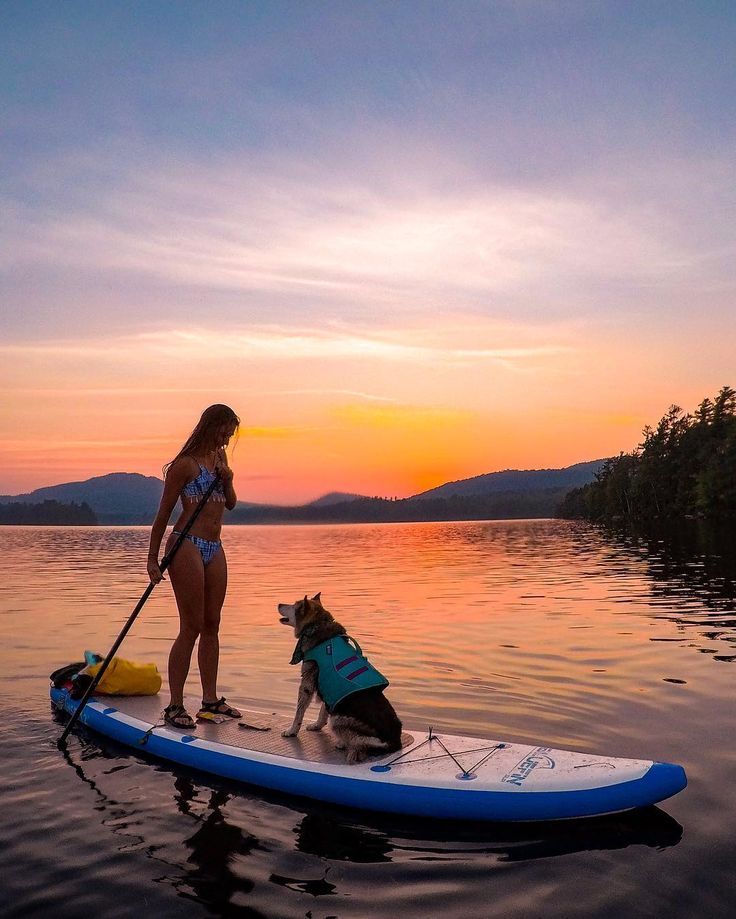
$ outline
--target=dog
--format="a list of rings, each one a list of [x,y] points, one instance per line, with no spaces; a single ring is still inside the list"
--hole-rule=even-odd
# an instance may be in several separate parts
[[[401,748],[402,724],[383,691],[388,682],[363,656],[357,643],[347,635],[345,628],[324,608],[319,593],[310,599],[306,596],[292,604],[278,603],[280,622],[292,626],[297,642],[291,664],[302,663],[301,677],[294,720],[290,728],[282,733],[286,737],[294,737],[299,733],[305,713],[316,693],[322,704],[317,720],[306,729],[319,732],[328,721],[337,741],[336,747],[345,751],[348,764],[362,762],[369,755],[380,752],[391,752]]]

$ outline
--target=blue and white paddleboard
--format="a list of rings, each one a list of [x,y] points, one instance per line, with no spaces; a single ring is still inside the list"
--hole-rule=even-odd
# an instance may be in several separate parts
[[[87,703],[79,720],[90,729],[151,756],[239,782],[332,803],[377,811],[456,820],[540,821],[603,815],[657,803],[684,789],[688,781],[681,765],[601,756],[529,745],[432,732],[405,733],[403,750],[359,764],[347,765],[327,729],[319,733],[304,731],[295,739],[280,736],[291,720],[265,712],[246,712],[240,722],[231,720],[222,724],[199,723],[195,731],[185,733],[161,724],[162,701],[157,697],[97,697]],[[71,714],[79,704],[64,689],[50,688],[51,698],[57,708]]]

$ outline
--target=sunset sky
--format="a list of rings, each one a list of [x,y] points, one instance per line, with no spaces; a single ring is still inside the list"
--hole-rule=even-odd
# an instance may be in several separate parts
[[[736,5],[731,2],[391,0],[231,2],[45,2],[2,0],[0,12],[0,493],[12,494],[120,470],[158,476],[209,403],[226,401],[244,421],[232,461],[240,500],[299,502],[333,489],[401,497],[456,479],[507,468],[557,467],[631,450],[673,402],[691,410],[725,384],[736,385],[736,54]]]

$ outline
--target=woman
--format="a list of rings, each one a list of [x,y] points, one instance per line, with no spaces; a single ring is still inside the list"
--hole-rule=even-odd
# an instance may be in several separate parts
[[[184,686],[189,670],[193,648],[199,638],[198,661],[202,686],[202,707],[197,715],[207,718],[215,716],[240,717],[240,713],[218,695],[216,686],[219,656],[218,632],[227,583],[226,560],[220,537],[224,508],[232,509],[236,503],[232,471],[228,465],[225,448],[238,429],[240,419],[228,406],[217,404],[208,407],[176,457],[165,468],[164,490],[151,533],[147,569],[151,581],[157,585],[163,578],[158,562],[159,550],[169,518],[177,502],[181,498],[182,510],[166,545],[167,553],[216,476],[220,476],[214,490],[171,562],[169,569],[180,619],[179,633],[171,648],[168,665],[170,703],[164,710],[164,721],[173,727],[191,730],[196,724],[184,707]]]

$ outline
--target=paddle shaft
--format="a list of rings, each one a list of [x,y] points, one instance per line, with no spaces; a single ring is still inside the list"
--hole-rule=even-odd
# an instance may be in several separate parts
[[[58,746],[62,747],[74,725],[78,720],[87,702],[99,683],[118,649],[156,585],[151,581],[138,602],[93,679],[84,693],[58,741]],[[217,474],[193,512],[186,524],[179,533],[177,539],[168,553],[162,559],[159,567],[162,573],[166,570],[219,482],[219,474]]]

